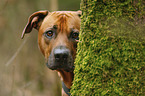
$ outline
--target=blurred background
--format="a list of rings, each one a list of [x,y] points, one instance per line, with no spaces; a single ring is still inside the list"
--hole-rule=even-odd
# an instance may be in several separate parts
[[[44,58],[42,54],[39,50],[37,43],[37,31],[34,29],[30,34],[26,35],[24,39],[21,39],[21,34],[27,22],[29,16],[34,12],[41,10],[47,10],[51,11],[60,10],[79,10],[80,6],[80,1],[82,0],[0,0],[0,96],[60,96],[61,92],[61,84],[60,79],[55,71],[53,71],[47,68],[44,62],[45,62]]]

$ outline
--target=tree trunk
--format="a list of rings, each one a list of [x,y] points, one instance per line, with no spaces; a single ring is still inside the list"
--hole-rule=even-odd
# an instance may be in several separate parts
[[[51,5],[50,10],[53,11],[57,11],[58,9],[58,0],[50,0],[50,7]]]
[[[143,13],[145,6],[144,0],[86,0],[82,0],[81,5],[82,15],[81,28],[80,37],[80,41],[78,47],[75,65],[75,69],[74,73],[75,73],[72,89],[71,90],[72,96],[100,96],[104,95],[115,96],[144,96],[145,94],[145,42],[144,44],[145,38],[145,32],[144,13]]]

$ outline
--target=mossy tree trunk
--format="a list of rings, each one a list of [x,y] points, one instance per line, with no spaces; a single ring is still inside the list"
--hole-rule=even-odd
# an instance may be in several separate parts
[[[75,73],[72,89],[71,90],[72,96],[101,96],[105,95],[114,96],[145,96],[145,48],[144,44],[145,38],[144,8],[145,3],[144,0],[82,0],[81,4],[82,16],[81,26],[80,41],[78,45],[78,51],[75,63],[75,69],[74,73]]]

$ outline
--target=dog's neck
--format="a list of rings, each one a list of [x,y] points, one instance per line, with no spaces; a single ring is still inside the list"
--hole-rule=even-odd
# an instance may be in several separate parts
[[[62,81],[63,81],[66,86],[66,87],[70,89],[71,87],[74,75],[73,72],[68,72],[60,70],[57,70],[59,75],[60,76]]]

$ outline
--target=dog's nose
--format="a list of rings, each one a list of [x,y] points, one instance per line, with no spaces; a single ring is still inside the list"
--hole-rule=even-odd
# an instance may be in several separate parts
[[[58,46],[60,47],[56,47],[54,50],[54,57],[56,62],[66,62],[68,60],[69,54],[69,49],[68,49],[64,46]]]
[[[74,69],[74,61],[72,57],[70,49],[64,46],[58,46],[54,48],[49,57],[48,60],[47,64],[48,68],[52,69],[53,70],[60,70],[58,69],[63,70],[64,70],[68,72],[72,72]]]

